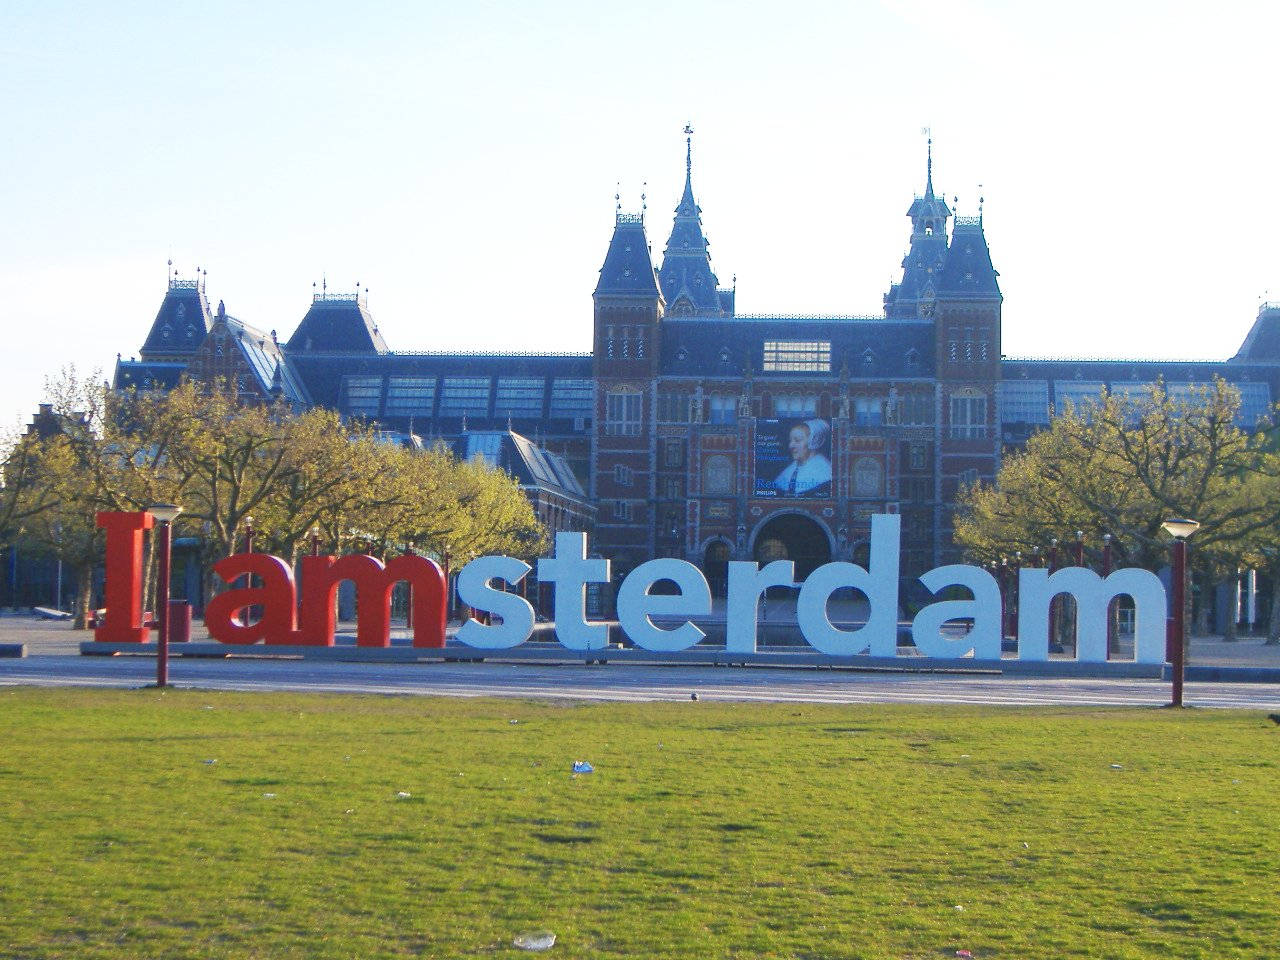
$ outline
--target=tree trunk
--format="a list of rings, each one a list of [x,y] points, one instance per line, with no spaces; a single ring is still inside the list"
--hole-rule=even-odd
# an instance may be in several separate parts
[[[1273,579],[1272,592],[1266,645],[1280,645],[1280,580]]]
[[[74,631],[87,629],[90,613],[93,573],[93,564],[84,562],[78,569],[76,580],[76,593],[73,626]]]

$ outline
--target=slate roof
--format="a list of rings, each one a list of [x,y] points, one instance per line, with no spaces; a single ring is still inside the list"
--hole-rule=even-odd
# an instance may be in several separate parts
[[[938,287],[938,293],[949,298],[983,299],[1002,298],[998,283],[998,273],[994,268],[983,230],[981,217],[975,218],[956,218],[941,280]]]
[[[288,362],[273,334],[268,334],[234,317],[223,315],[218,318],[214,328],[224,323],[228,335],[236,349],[240,351],[263,391],[271,395],[278,395],[286,401],[296,406],[306,406],[311,404],[311,399],[297,373]]]
[[[663,320],[660,366],[662,376],[741,377],[746,372],[766,378],[835,379],[846,368],[850,378],[897,379],[933,377],[935,367],[934,328],[930,321],[848,317],[798,318],[759,316],[740,316],[732,318],[676,317]],[[769,340],[792,341],[825,341],[831,344],[831,372],[762,372],[764,342]]]
[[[204,339],[213,319],[199,281],[182,281],[171,279],[166,294],[139,354],[144,360],[177,357],[188,357],[194,354]]]
[[[585,500],[586,493],[564,458],[547,450],[520,434],[510,431],[469,431],[452,441],[451,446],[456,456],[464,460],[480,457],[491,465],[503,470],[512,476],[524,487],[539,487],[576,499]]]
[[[643,216],[617,212],[615,226],[595,290],[595,296],[632,296],[657,297],[661,294],[652,264]]]
[[[140,390],[159,389],[170,390],[176,387],[187,367],[187,361],[162,361],[124,360],[118,357],[113,378],[113,389],[118,390],[136,389]]]
[[[287,350],[293,354],[315,351],[355,353],[386,353],[388,347],[358,294],[331,294],[323,293],[314,295],[311,307],[287,343]]]
[[[1260,308],[1258,316],[1236,355],[1230,359],[1234,362],[1280,363],[1280,304],[1264,303]]]

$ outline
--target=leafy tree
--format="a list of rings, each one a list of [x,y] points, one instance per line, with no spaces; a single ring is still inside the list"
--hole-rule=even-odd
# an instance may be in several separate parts
[[[1167,562],[1169,540],[1159,530],[1163,521],[1174,516],[1193,518],[1202,524],[1193,541],[1192,559],[1205,585],[1234,570],[1245,559],[1277,543],[1276,525],[1280,522],[1280,463],[1267,432],[1246,432],[1235,425],[1240,395],[1220,379],[1192,396],[1175,399],[1158,383],[1146,398],[1132,399],[1115,395],[1063,411],[1020,452],[1007,455],[993,486],[976,486],[961,495],[955,537],[973,558],[989,562],[1019,550],[1026,554],[1055,537],[1070,539],[1081,529],[1090,544],[1099,544],[1104,533],[1113,535],[1117,561],[1156,569]]]

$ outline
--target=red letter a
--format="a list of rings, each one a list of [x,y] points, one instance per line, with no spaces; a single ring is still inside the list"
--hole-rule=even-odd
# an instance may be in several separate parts
[[[227,556],[213,565],[214,572],[229,584],[246,573],[259,578],[264,582],[260,587],[232,588],[212,598],[206,606],[205,622],[212,639],[231,644],[252,644],[264,639],[267,644],[291,644],[296,626],[296,593],[292,571],[281,558],[263,553]],[[263,611],[259,622],[249,625],[235,622],[235,614],[250,606],[261,606]]]

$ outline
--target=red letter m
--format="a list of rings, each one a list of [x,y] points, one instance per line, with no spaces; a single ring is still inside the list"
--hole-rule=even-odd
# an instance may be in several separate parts
[[[302,603],[300,630],[307,644],[332,645],[335,630],[334,599],[338,584],[345,579],[355,583],[357,606],[357,646],[386,647],[390,645],[390,610],[392,589],[397,582],[406,581],[410,585],[413,607],[414,647],[442,648],[445,644],[445,587],[443,573],[435,562],[417,555],[398,556],[385,563],[366,555],[349,555],[337,558],[324,556],[302,558]]]

